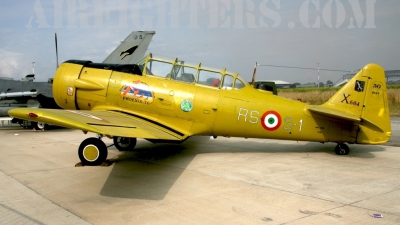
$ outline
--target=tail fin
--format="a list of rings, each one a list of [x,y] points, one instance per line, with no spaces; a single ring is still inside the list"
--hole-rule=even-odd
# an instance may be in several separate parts
[[[368,64],[322,106],[325,108],[337,110],[349,115],[360,118],[360,129],[357,135],[356,143],[365,144],[379,144],[387,142],[391,135],[391,128],[387,92],[385,73],[381,66],[374,64]]]
[[[132,32],[102,63],[117,64],[132,64],[144,57],[153,35],[155,34],[155,31],[138,31],[136,32]]]

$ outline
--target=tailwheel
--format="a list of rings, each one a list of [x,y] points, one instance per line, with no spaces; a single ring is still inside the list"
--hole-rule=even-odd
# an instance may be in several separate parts
[[[342,143],[338,144],[335,148],[335,153],[338,155],[348,155],[350,150],[348,146],[345,144]]]
[[[136,138],[118,137],[114,137],[113,140],[113,142],[116,147],[119,151],[129,151],[133,150],[136,145],[137,140]]]
[[[107,148],[104,142],[97,138],[88,138],[83,141],[80,145],[78,150],[78,154],[81,161],[83,165],[94,166],[101,165],[107,158],[108,153]]]

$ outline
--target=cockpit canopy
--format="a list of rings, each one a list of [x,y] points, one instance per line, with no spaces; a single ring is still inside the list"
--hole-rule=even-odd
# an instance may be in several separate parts
[[[139,61],[137,63],[143,74],[156,76],[187,83],[191,83],[201,85],[224,89],[242,89],[246,84],[238,75],[238,73],[232,73],[226,70],[226,68],[221,68],[221,69],[204,66],[200,63],[193,63],[185,61],[181,59],[157,55],[150,53],[148,55]]]

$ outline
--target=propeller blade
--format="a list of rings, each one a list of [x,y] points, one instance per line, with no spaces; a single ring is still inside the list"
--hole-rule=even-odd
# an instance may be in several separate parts
[[[55,32],[55,41],[56,53],[56,57],[57,69],[59,67],[58,58],[58,50],[57,39],[57,35]]]

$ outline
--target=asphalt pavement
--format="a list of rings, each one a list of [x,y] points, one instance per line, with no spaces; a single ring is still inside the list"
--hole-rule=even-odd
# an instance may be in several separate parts
[[[82,140],[95,135],[85,135],[80,131],[65,129],[54,129],[42,132],[7,126],[0,129],[0,224],[400,224],[400,153],[399,142],[400,118],[392,118],[393,139],[385,145],[349,145],[352,152],[347,156],[337,156],[334,152],[335,144],[219,137],[213,140],[208,137],[193,137],[180,145],[154,144],[139,139],[135,152],[121,152],[110,146],[108,159],[114,163],[108,167],[74,167],[78,161],[77,148]],[[104,139],[107,145],[113,142],[109,139]],[[374,218],[372,214],[380,215],[384,218]]]

